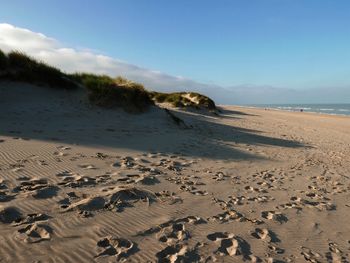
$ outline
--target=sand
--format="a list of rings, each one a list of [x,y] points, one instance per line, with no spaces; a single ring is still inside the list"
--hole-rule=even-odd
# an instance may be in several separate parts
[[[274,262],[348,262],[350,255],[350,118],[324,115],[224,106],[221,116],[172,110],[174,114],[185,122],[186,126],[178,126],[163,109],[155,108],[141,115],[128,114],[120,110],[105,110],[89,106],[81,92],[67,92],[41,87],[1,82],[0,90],[0,262]]]

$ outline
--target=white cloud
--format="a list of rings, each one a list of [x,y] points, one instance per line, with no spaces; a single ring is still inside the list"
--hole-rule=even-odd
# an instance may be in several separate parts
[[[273,103],[312,103],[339,102],[350,101],[350,88],[346,87],[340,88],[306,89],[300,89],[296,90],[279,88],[267,86],[259,86],[245,85],[230,87],[226,88],[218,85],[211,85],[197,82],[187,78],[179,76],[174,76],[157,71],[144,68],[113,58],[98,53],[85,48],[81,49],[68,47],[63,46],[59,41],[42,34],[8,24],[0,24],[0,49],[6,52],[13,50],[19,50],[44,61],[61,69],[67,72],[90,72],[100,74],[107,74],[113,76],[121,75],[133,80],[143,83],[147,88],[159,91],[196,91],[207,95],[220,104],[242,104]]]
[[[13,50],[17,50],[25,52],[34,57],[42,60],[67,72],[92,72],[98,74],[107,74],[113,76],[121,75],[133,80],[138,81],[144,84],[149,88],[161,91],[188,90],[200,91],[205,90],[209,91],[211,86],[204,84],[179,76],[173,76],[154,70],[144,68],[116,59],[103,55],[97,54],[89,50],[64,47],[59,41],[48,37],[42,34],[8,24],[0,24],[0,48],[6,52]]]

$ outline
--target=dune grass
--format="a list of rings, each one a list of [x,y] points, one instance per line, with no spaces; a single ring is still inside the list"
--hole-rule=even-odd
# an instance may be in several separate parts
[[[168,93],[154,92],[150,92],[150,95],[153,100],[158,103],[169,103],[175,107],[185,108],[187,107],[191,107],[197,109],[206,109],[210,111],[216,110],[216,106],[213,100],[212,100],[208,97],[198,93],[190,92],[182,92]],[[190,98],[187,97],[189,96]]]
[[[107,108],[121,107],[128,112],[143,112],[150,106],[154,104],[149,95],[148,91],[145,90],[142,84],[136,83],[121,77],[114,78],[104,75],[99,75],[83,73],[70,75],[70,76],[88,89],[88,97],[91,103],[95,104],[95,105]]]
[[[0,68],[5,72],[4,76],[8,79],[14,81],[18,81],[27,82],[32,84],[47,85],[51,87],[67,89],[73,89],[78,87],[76,83],[71,80],[69,76],[58,69],[43,62],[37,60],[21,52],[15,51],[10,52],[6,55],[1,50],[0,55]]]
[[[112,78],[106,75],[99,75],[87,73],[82,73],[66,74],[59,69],[29,56],[24,53],[17,51],[13,51],[7,54],[0,50],[0,79],[5,79],[13,81],[21,81],[36,85],[44,85],[57,88],[68,89],[74,89],[82,86],[87,89],[89,101],[93,104],[101,107],[110,108],[120,107],[129,112],[143,112],[156,102],[160,103],[167,102],[176,107],[181,107],[185,108],[190,107],[201,109],[216,110],[215,103],[209,98],[201,94],[184,92],[169,93],[151,92],[146,90],[142,84],[134,82],[122,77]]]
[[[0,70],[5,70],[7,67],[7,57],[5,53],[1,50],[0,51]]]

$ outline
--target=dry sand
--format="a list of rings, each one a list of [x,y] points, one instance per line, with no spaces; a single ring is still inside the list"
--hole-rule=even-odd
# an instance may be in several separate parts
[[[117,110],[104,110],[88,107],[79,92],[65,92],[27,85],[0,83],[0,262],[243,262],[348,262],[350,251],[350,153],[350,118],[232,107],[224,107],[222,116],[203,115],[178,111],[174,112],[191,128],[179,128],[164,111],[155,108],[144,114],[134,115]]]

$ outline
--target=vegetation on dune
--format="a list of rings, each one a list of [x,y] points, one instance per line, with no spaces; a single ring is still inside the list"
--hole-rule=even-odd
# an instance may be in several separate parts
[[[121,107],[127,111],[132,112],[141,112],[146,110],[149,106],[154,104],[149,95],[148,91],[145,90],[142,84],[130,81],[122,77],[118,77],[114,79],[105,75],[98,75],[83,73],[71,75],[72,78],[79,82],[88,89],[88,97],[90,102],[98,106],[109,108],[117,107]]]
[[[216,106],[213,100],[212,100],[208,97],[198,93],[190,92],[163,93],[159,92],[150,92],[150,95],[153,100],[158,103],[169,103],[174,106],[183,108],[188,107],[192,107],[196,109],[200,109],[203,108],[212,111],[216,109]]]
[[[3,72],[3,77],[15,81],[22,81],[34,84],[45,85],[57,88],[72,89],[78,87],[76,83],[70,79],[68,75],[62,72],[58,69],[43,62],[37,60],[21,52],[15,51],[11,52],[6,56],[1,50],[0,55],[0,68]]]
[[[122,77],[112,78],[106,75],[99,75],[84,73],[66,74],[59,69],[37,60],[21,52],[13,51],[7,54],[0,50],[0,79],[5,79],[13,81],[20,81],[38,85],[45,85],[58,88],[69,89],[77,88],[82,86],[87,89],[89,101],[93,104],[102,107],[108,108],[121,107],[125,110],[131,112],[140,112],[144,111],[155,102],[160,103],[169,103],[176,107],[180,107],[184,108],[191,107],[198,109],[205,109],[212,111],[216,109],[215,103],[209,98],[198,93],[188,92],[167,93],[153,92],[147,91],[142,84],[131,81]]]
[[[7,66],[7,58],[5,54],[1,49],[0,52],[0,70],[5,70]]]

